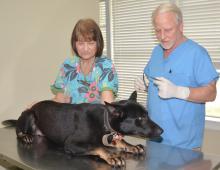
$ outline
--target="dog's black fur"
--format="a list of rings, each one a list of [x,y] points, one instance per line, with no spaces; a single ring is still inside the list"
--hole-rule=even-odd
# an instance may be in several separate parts
[[[108,136],[107,140],[111,147],[107,146],[103,144],[103,136],[112,132],[116,132],[124,135],[128,135],[146,137],[158,137],[164,131],[148,117],[148,113],[144,107],[137,103],[137,94],[135,90],[128,100],[123,100],[116,102],[103,104],[91,104],[87,103],[77,104],[69,104],[59,103],[52,101],[42,101],[34,105],[29,109],[25,110],[21,115],[16,122],[16,133],[18,138],[25,143],[32,144],[34,135],[43,135],[52,142],[64,147],[65,152],[75,155],[96,155],[103,159],[109,164],[113,166],[125,166],[125,160],[118,155],[117,155],[115,150],[111,152],[109,148],[113,147],[118,148],[126,152],[137,154],[144,154],[144,147],[140,145],[135,146],[128,143],[123,139],[114,141],[114,144],[111,143],[113,139],[112,135]],[[12,123],[12,120],[3,121],[3,124]]]

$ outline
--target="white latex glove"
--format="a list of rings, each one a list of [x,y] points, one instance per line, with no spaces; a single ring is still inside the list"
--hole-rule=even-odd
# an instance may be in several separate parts
[[[158,94],[160,97],[165,99],[172,98],[187,99],[189,97],[190,91],[188,87],[178,86],[177,86],[165,78],[163,77],[156,77],[154,81],[154,85],[155,84],[158,86],[159,92]]]
[[[149,82],[149,81],[145,75],[141,75],[143,76],[139,76],[135,79],[134,86],[135,90],[141,92],[145,91],[146,93],[147,89],[148,86]],[[144,82],[145,80],[145,84]]]

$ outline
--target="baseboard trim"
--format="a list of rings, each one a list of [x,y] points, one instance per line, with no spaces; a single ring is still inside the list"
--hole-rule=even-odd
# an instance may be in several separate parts
[[[209,117],[207,116],[206,115],[205,122],[206,120],[205,125],[205,129],[215,130],[219,130],[220,132],[220,118]]]

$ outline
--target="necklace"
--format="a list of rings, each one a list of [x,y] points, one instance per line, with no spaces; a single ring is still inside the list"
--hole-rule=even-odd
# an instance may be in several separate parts
[[[83,64],[82,60],[79,61],[80,69],[81,73],[85,76],[89,74],[92,70],[94,66],[95,61],[95,57],[92,62],[86,62]]]
[[[80,69],[80,73],[81,71],[83,78],[84,76],[84,80],[81,80],[82,83],[87,86],[90,86],[92,74],[92,71],[95,63],[95,59],[94,57],[93,61],[88,63],[88,62],[83,64],[82,60],[79,61]]]

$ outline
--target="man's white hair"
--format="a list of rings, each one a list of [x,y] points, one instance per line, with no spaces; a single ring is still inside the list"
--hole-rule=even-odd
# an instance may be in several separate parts
[[[183,19],[181,10],[180,9],[176,4],[172,3],[164,3],[162,4],[161,4],[153,11],[152,16],[152,23],[154,27],[155,25],[155,19],[158,14],[168,12],[172,12],[176,15],[177,23],[181,23]]]

